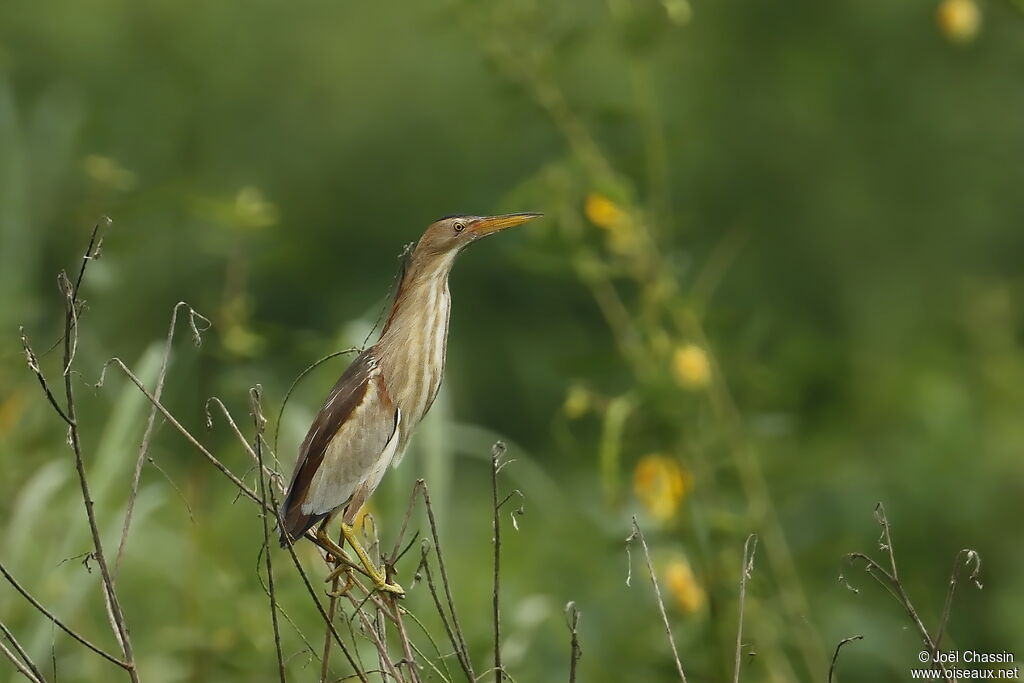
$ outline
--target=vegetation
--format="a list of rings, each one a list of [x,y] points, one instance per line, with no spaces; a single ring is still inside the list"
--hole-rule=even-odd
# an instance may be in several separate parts
[[[401,5],[60,1],[0,5],[0,559],[11,580],[0,583],[0,640],[27,674],[0,658],[0,680],[95,681],[124,673],[41,614],[40,606],[113,659],[136,662],[140,681],[346,680],[359,666],[409,681],[503,677],[524,681],[904,680],[925,646],[1011,652],[1024,636],[1024,550],[1016,541],[1024,476],[1024,308],[1022,201],[1024,11],[1014,0],[752,6],[665,0],[481,3],[421,0]],[[331,357],[305,375],[278,416],[293,380],[316,359],[367,343],[388,297],[402,247],[439,215],[543,210],[547,218],[479,246],[453,273],[454,306],[446,385],[408,454],[371,501],[366,529],[389,557],[417,538],[395,567],[408,591],[404,637],[394,604],[325,598],[327,567],[308,542],[295,551],[336,631],[331,634],[287,552],[266,545],[273,497],[318,403],[350,356]],[[132,646],[126,654],[118,614],[103,595],[116,594]],[[493,566],[500,531],[500,623]],[[84,251],[99,217],[103,248]],[[96,508],[83,508],[83,480]],[[382,642],[394,663],[376,661]]]

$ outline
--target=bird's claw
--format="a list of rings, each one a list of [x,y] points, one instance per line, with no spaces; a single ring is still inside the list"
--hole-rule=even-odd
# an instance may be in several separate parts
[[[380,591],[393,594],[396,598],[404,598],[406,594],[404,589],[396,583],[388,583],[384,580],[379,583],[374,582],[376,589]]]

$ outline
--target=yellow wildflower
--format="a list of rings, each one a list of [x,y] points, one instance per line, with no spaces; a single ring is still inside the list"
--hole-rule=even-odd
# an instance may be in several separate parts
[[[697,612],[702,608],[706,600],[706,594],[704,589],[698,581],[688,561],[681,556],[670,561],[665,568],[665,582],[669,593],[675,600],[676,604],[683,613],[691,614]]]
[[[591,222],[600,227],[607,229],[612,229],[625,218],[626,214],[613,202],[608,198],[600,194],[592,193],[585,198],[584,210],[587,217]]]
[[[694,344],[686,344],[676,348],[673,354],[672,363],[675,378],[679,385],[685,388],[693,390],[705,389],[711,382],[711,366],[706,350]]]
[[[568,391],[563,406],[563,410],[566,416],[570,419],[576,419],[582,416],[590,409],[591,401],[591,397],[586,388],[580,385],[572,385]]]
[[[584,213],[591,222],[606,231],[606,235],[608,246],[612,251],[619,253],[628,253],[636,246],[636,230],[630,215],[610,199],[598,193],[592,193],[587,196],[584,205]]]
[[[650,515],[661,521],[672,519],[685,497],[693,487],[693,478],[690,472],[682,468],[674,458],[653,453],[640,459],[634,471],[634,491]]]
[[[937,8],[936,19],[939,29],[949,41],[959,44],[966,44],[972,42],[979,32],[982,20],[980,9],[974,0],[943,0]]]

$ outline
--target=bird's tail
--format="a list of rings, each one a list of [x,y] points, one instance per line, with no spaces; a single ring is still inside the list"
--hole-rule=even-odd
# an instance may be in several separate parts
[[[280,544],[282,548],[289,546],[302,537],[311,528],[327,516],[326,514],[302,514],[301,505],[293,502],[290,498],[286,498],[279,513],[279,522],[276,530],[280,537]]]

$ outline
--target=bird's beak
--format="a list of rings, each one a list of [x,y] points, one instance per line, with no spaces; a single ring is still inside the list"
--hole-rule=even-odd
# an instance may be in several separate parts
[[[502,230],[522,224],[544,215],[540,213],[515,213],[496,216],[479,218],[471,222],[468,227],[470,231],[481,237],[495,233]]]

